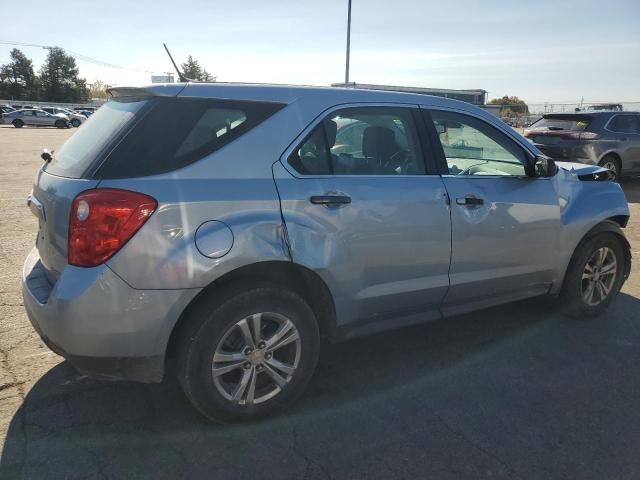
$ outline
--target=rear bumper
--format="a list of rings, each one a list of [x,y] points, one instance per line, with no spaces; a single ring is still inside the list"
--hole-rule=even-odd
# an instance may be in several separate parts
[[[169,337],[180,315],[199,290],[137,290],[132,288],[105,265],[93,268],[66,267],[54,285],[49,284],[37,251],[34,247],[24,264],[22,282],[24,303],[27,314],[34,328],[52,350],[65,358],[81,372],[90,376],[103,379],[151,382],[162,380],[164,371],[164,358]]]

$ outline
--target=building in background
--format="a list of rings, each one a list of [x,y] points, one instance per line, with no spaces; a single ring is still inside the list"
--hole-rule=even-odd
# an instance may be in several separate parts
[[[173,74],[166,74],[164,75],[152,75],[151,78],[151,83],[155,84],[156,83],[174,83],[174,78]]]
[[[486,102],[487,92],[482,89],[458,90],[448,89],[413,87],[396,86],[352,83],[347,84],[343,83],[335,83],[331,85],[334,87],[343,87],[365,89],[393,91],[417,94],[429,95],[459,100],[476,105],[483,106]]]

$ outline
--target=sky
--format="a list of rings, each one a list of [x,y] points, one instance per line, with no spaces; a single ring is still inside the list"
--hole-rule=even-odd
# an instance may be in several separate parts
[[[350,80],[361,83],[459,89],[480,88],[489,91],[489,99],[514,94],[531,103],[554,102],[640,102],[640,0],[353,0]],[[22,0],[18,2],[0,0],[0,42],[18,42],[56,46],[121,67],[163,73],[173,70],[161,43],[166,42],[179,64],[191,54],[220,81],[230,81],[324,85],[344,81],[347,0],[238,0],[234,1],[206,0],[112,0],[105,2],[70,0]],[[109,68],[78,59],[80,74],[90,83],[97,79],[109,84],[138,86],[150,83],[150,73]],[[47,51],[38,47],[20,47],[39,69]],[[0,43],[0,64],[8,62],[12,46]]]

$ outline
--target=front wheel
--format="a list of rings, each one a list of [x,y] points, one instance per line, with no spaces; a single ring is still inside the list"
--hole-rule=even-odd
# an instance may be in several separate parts
[[[72,119],[70,123],[74,128],[78,128],[81,124],[80,120],[76,118],[74,119]]]
[[[601,233],[581,243],[576,250],[567,271],[561,295],[561,301],[568,314],[577,317],[598,315],[607,307],[613,298],[619,291],[623,283],[627,260],[624,245],[617,235],[610,233]]]
[[[24,126],[24,122],[23,121],[19,119],[15,119],[12,123],[13,124],[15,128],[21,128]]]
[[[58,128],[67,128],[68,125],[66,124],[68,123],[63,120],[57,120],[55,123],[55,127]]]
[[[612,180],[616,182],[619,181],[621,166],[620,168],[619,161],[613,156],[607,155],[600,161],[598,165],[609,170],[612,175]]]
[[[186,395],[197,409],[209,419],[219,422],[241,421],[272,415],[292,404],[303,391],[311,377],[317,363],[319,348],[319,332],[314,314],[304,300],[292,292],[272,287],[258,287],[231,295],[221,301],[204,301],[193,310],[179,345],[177,368],[178,378]]]

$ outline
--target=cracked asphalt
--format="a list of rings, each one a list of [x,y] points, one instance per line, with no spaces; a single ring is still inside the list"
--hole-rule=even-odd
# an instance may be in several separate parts
[[[605,315],[597,319],[569,320],[557,314],[548,303],[531,301],[325,347],[316,374],[300,404],[284,416],[252,424],[221,426],[208,424],[194,412],[173,380],[157,385],[92,382],[77,376],[70,366],[44,346],[25,317],[19,286],[21,264],[35,238],[36,223],[25,204],[43,147],[56,148],[74,131],[66,130],[0,127],[0,440],[2,444],[0,479],[214,478],[227,479],[389,479],[412,478],[455,479],[640,479],[640,383],[637,366],[640,362],[640,220],[640,181],[624,184],[633,214],[628,233],[636,262],[631,278]]]

